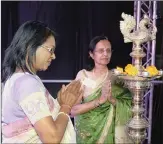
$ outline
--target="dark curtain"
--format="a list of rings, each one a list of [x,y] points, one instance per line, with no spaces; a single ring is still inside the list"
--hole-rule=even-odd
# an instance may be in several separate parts
[[[77,40],[77,54],[78,62],[76,68],[76,74],[79,69],[81,69],[87,65],[88,53],[88,46],[90,41],[94,36],[101,35],[106,35],[111,42],[112,43],[112,47],[114,51],[112,57],[111,63],[109,65],[110,69],[118,65],[122,67],[126,65],[126,62],[131,60],[130,56],[129,58],[128,56],[131,50],[131,44],[124,44],[122,35],[120,32],[119,26],[119,22],[121,19],[121,14],[124,10],[125,13],[132,14],[133,16],[133,2],[109,2],[103,1],[105,2],[101,2],[95,1],[97,2],[80,2],[78,13],[79,13],[78,18]],[[120,57],[121,61],[118,60]]]
[[[88,52],[88,46],[90,41],[94,36],[99,35],[106,35],[109,39],[111,41],[113,50],[114,50],[109,68],[113,68],[117,66],[124,67],[127,63],[131,63],[131,58],[129,54],[132,48],[132,43],[125,44],[119,27],[119,22],[121,19],[121,13],[124,12],[133,15],[134,5],[134,1],[122,1],[115,2],[111,1],[93,1],[95,2],[87,1],[73,1],[75,2],[67,1],[14,1],[2,1],[1,4],[1,57],[3,63],[4,53],[5,49],[9,46],[14,34],[19,26],[26,21],[31,20],[38,20],[44,22],[52,29],[57,33],[56,40],[57,40],[56,55],[56,60],[54,60],[52,64],[46,72],[39,72],[38,75],[43,79],[74,79],[78,71],[86,67],[87,66]],[[152,135],[152,143],[163,143],[163,131],[162,127],[163,123],[163,83],[155,86],[154,92],[153,103],[153,112]],[[159,68],[163,68],[163,12],[161,7],[163,7],[162,2],[159,2],[158,11],[159,17],[157,21],[157,27],[158,29],[156,45],[156,66]],[[61,86],[61,84],[45,84],[45,85],[55,98],[57,92]]]
[[[163,144],[163,83],[161,84],[155,84],[154,88],[153,97],[153,106],[152,123],[152,136],[151,143],[153,144],[157,143],[158,144]],[[157,27],[158,31],[156,37],[156,58],[155,56],[156,67],[160,69],[163,69],[163,1],[158,1],[160,2],[157,2],[158,9],[157,14]],[[159,80],[163,82],[163,77],[160,79]]]
[[[37,20],[45,22],[47,25],[57,33],[56,37],[57,41],[56,55],[57,59],[53,62],[51,67],[44,73],[39,73],[40,77],[44,79],[71,79],[75,78],[76,74],[80,69],[84,68],[87,64],[88,51],[87,51],[90,40],[95,36],[104,34],[108,37],[112,44],[112,47],[114,50],[110,67],[112,68],[118,65],[121,66],[125,66],[127,61],[132,60],[128,56],[131,50],[131,44],[124,44],[122,35],[121,35],[119,27],[119,21],[121,18],[121,14],[123,11],[129,14],[133,14],[133,2],[88,2],[67,2],[47,1],[49,2],[41,1],[30,1],[4,2],[3,0],[2,5],[2,61],[4,56],[4,51],[10,43],[14,34],[19,26],[26,21],[31,20]],[[121,58],[121,61],[118,61],[117,59]]]

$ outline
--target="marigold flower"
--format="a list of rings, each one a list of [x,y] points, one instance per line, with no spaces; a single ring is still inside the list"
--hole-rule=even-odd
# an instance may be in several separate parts
[[[155,66],[148,66],[147,65],[146,70],[150,75],[150,76],[154,76],[159,74],[159,72]]]

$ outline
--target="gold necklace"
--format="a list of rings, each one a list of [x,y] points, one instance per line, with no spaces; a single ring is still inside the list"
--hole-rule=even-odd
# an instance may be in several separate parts
[[[107,77],[109,72],[108,73],[108,69],[107,71],[104,78],[99,84],[98,86],[104,82]],[[93,71],[93,75],[95,78],[94,68],[93,70],[92,73]],[[98,79],[97,80],[98,82]]]

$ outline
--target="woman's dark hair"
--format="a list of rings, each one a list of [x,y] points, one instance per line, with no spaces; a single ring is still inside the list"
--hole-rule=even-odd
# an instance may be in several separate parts
[[[15,71],[17,67],[25,72],[27,72],[31,73],[31,71],[29,70],[33,69],[33,59],[35,59],[36,52],[37,48],[45,42],[49,36],[54,36],[54,32],[47,27],[44,23],[36,21],[27,21],[19,27],[19,28],[15,34],[12,41],[10,45],[5,51],[5,55],[4,60],[2,66],[2,82],[5,82]],[[26,64],[26,60],[28,65],[28,67]]]
[[[105,36],[95,36],[90,42],[88,52],[89,55],[89,52],[92,52],[92,54],[95,49],[97,43],[102,40],[107,40],[109,39]],[[93,69],[94,67],[94,62],[90,56],[88,56],[88,65],[86,69],[89,71]]]

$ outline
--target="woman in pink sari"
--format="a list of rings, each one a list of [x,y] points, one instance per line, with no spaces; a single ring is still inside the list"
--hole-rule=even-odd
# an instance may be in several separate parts
[[[81,85],[79,81],[74,81],[67,86],[62,87],[58,94],[58,98],[54,99],[48,92],[41,81],[39,77],[36,75],[37,71],[45,71],[50,65],[55,56],[54,52],[55,48],[55,39],[53,31],[48,28],[47,26],[40,22],[34,21],[28,21],[21,26],[16,33],[10,45],[7,49],[5,55],[2,72],[3,72],[2,82],[4,83],[4,87],[2,97],[2,142],[5,143],[76,143],[76,138],[75,131],[69,116],[72,107],[76,102],[81,93],[80,89]]]

